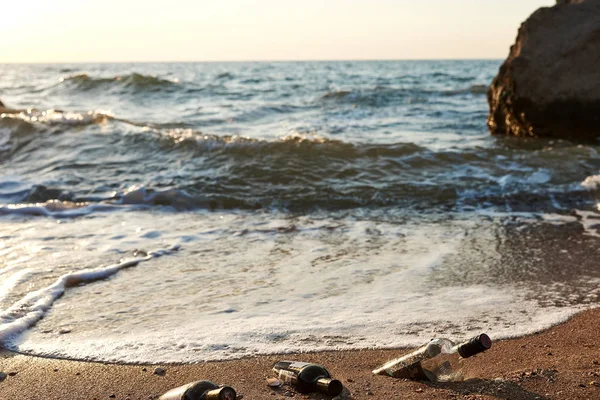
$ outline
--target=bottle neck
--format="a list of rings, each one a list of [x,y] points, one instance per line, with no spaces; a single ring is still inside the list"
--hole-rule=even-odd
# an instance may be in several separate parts
[[[462,358],[467,358],[473,356],[486,350],[490,348],[492,344],[491,339],[486,334],[482,334],[473,338],[468,341],[457,346],[457,350]]]
[[[218,389],[211,390],[205,393],[204,400],[236,400],[237,395],[235,391],[230,387],[226,386]]]
[[[343,387],[342,383],[338,380],[326,378],[319,378],[316,383],[316,389],[320,392],[326,394],[330,396],[335,396],[339,395],[342,391]]]

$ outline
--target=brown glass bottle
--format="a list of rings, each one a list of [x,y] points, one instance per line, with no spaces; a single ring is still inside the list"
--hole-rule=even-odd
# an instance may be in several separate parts
[[[308,393],[318,391],[333,396],[339,395],[343,389],[343,385],[339,380],[331,379],[330,373],[321,365],[302,362],[288,361],[280,361],[273,366],[273,370],[279,380],[294,387],[299,393]]]
[[[170,390],[161,396],[158,400],[236,400],[237,394],[233,388],[226,386],[221,387],[212,382],[204,380],[193,382]]]

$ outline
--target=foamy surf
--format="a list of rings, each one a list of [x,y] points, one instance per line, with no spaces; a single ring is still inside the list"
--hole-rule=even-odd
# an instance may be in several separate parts
[[[68,288],[87,284],[96,281],[106,279],[120,271],[161,256],[169,254],[179,249],[179,245],[174,245],[169,248],[153,251],[142,257],[132,258],[110,266],[64,274],[57,279],[54,283],[46,287],[29,293],[11,306],[0,312],[0,344],[5,344],[40,320],[51,308],[54,302],[63,295]],[[29,275],[31,271],[21,270],[8,277],[0,289],[0,300],[5,299],[17,282],[22,281],[25,276]]]
[[[0,206],[0,215],[18,215],[41,216],[57,218],[72,218],[84,216],[96,212],[108,211],[116,207],[109,204],[100,204],[78,203],[56,200],[50,200],[44,203],[26,204],[18,204],[4,205]]]
[[[12,329],[21,333],[3,341],[6,347],[20,352],[51,357],[132,363],[197,362],[237,358],[251,355],[322,350],[397,347],[415,345],[441,334],[459,339],[487,330],[494,339],[530,334],[563,321],[579,310],[591,307],[600,299],[599,278],[584,277],[573,271],[573,281],[547,285],[535,281],[513,282],[511,270],[527,272],[520,258],[528,248],[521,248],[520,235],[543,238],[561,256],[552,239],[555,235],[580,235],[579,253],[597,247],[596,238],[581,233],[585,222],[576,216],[486,215],[448,221],[405,221],[387,222],[338,218],[232,213],[155,213],[152,218],[141,218],[145,212],[103,214],[101,218],[77,219],[57,225],[48,219],[35,219],[27,230],[33,236],[25,239],[43,264],[20,263],[40,272],[61,267],[59,259],[76,247],[75,255],[89,250],[95,259],[103,254],[122,254],[165,241],[186,243],[186,251],[154,260],[147,268],[128,268],[107,282],[71,287],[72,273],[62,273],[53,285],[45,285],[25,300],[14,295],[25,290],[26,275],[13,277],[14,290],[6,292],[7,314],[21,303],[33,321],[45,312],[43,320],[28,328],[29,320],[17,321]],[[546,249],[547,257],[531,263],[530,270],[552,280],[545,268],[557,255]],[[73,288],[57,302],[55,297],[67,286]],[[100,272],[101,277],[115,271],[114,266]],[[18,269],[10,269],[3,276],[13,276]],[[26,251],[15,250],[15,260]],[[92,271],[90,279],[103,279]],[[48,297],[53,302],[51,311],[47,307]]]
[[[80,113],[63,111],[51,109],[41,111],[32,109],[27,109],[29,110],[12,113],[6,113],[0,114],[1,118],[9,118],[16,119],[31,123],[38,123],[50,125],[66,125],[81,126],[105,122],[111,119],[113,117],[108,112],[102,111],[89,111],[86,113]]]

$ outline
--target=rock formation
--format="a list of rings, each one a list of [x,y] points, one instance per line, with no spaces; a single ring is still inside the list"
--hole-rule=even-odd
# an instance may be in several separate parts
[[[511,47],[509,56],[501,67],[488,92],[489,111],[488,126],[492,134],[503,134],[519,136],[548,137],[561,138],[575,141],[596,139],[600,137],[600,0],[559,0],[555,6],[538,9],[520,27],[515,44]]]

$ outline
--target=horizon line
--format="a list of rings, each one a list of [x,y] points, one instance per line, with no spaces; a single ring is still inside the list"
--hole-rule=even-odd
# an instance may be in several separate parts
[[[37,64],[125,64],[129,63],[133,64],[168,63],[274,63],[297,62],[370,62],[415,61],[501,61],[506,58],[485,58],[469,57],[467,58],[408,58],[354,59],[267,59],[213,60],[165,60],[159,61],[155,60],[145,61],[138,60],[124,61],[0,61],[0,65]]]

